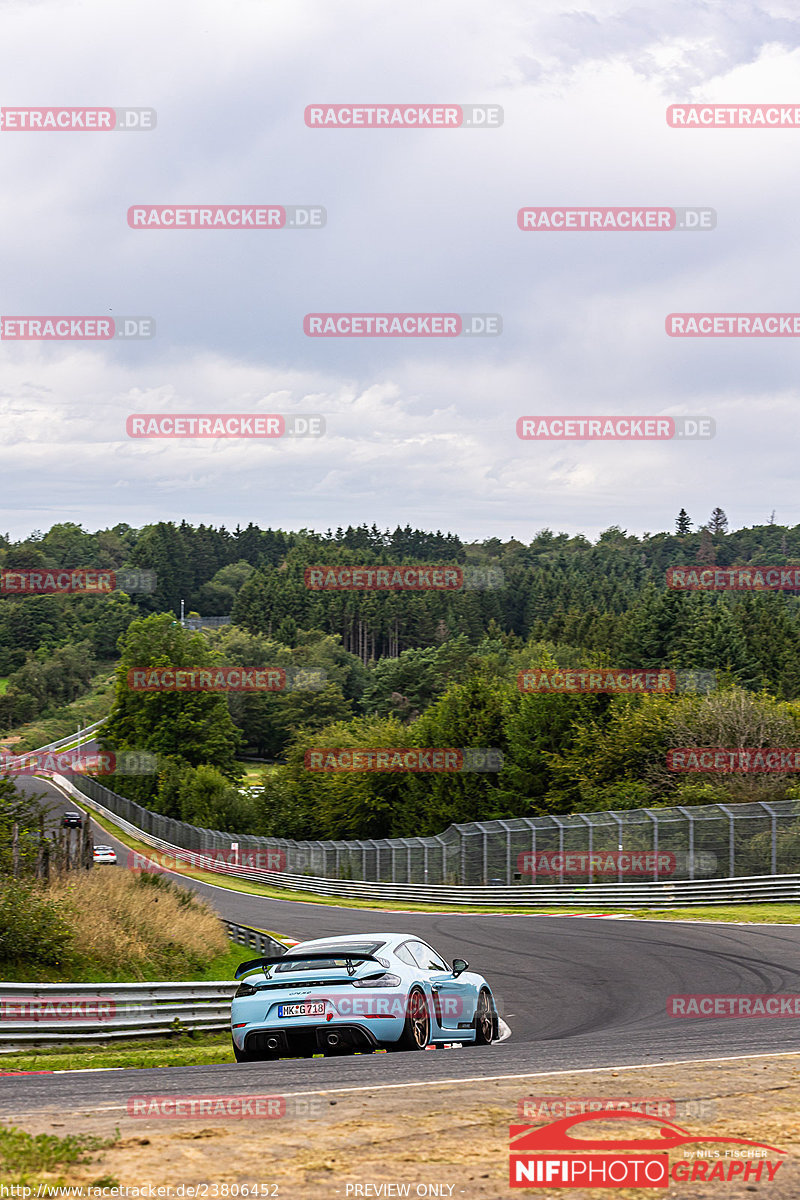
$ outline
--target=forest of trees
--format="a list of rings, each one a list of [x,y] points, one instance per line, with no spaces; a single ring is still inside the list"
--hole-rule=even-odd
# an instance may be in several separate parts
[[[1,732],[82,693],[96,661],[118,660],[115,702],[104,736],[110,749],[147,750],[159,756],[159,775],[113,779],[114,789],[166,814],[216,828],[298,837],[340,837],[439,832],[452,821],[615,808],[794,798],[797,776],[677,776],[664,769],[666,750],[677,745],[800,745],[800,601],[794,592],[688,593],[667,590],[664,573],[673,565],[800,564],[800,528],[773,524],[733,532],[719,507],[700,528],[681,510],[672,533],[633,535],[612,527],[596,540],[543,530],[527,545],[495,538],[467,545],[452,534],[361,526],[324,534],[160,523],[137,531],[124,525],[92,534],[65,524],[17,543],[0,537],[0,569],[45,566],[147,567],[158,575],[156,593],[94,597],[0,597]],[[718,688],[709,695],[577,696],[520,695],[516,682],[518,671],[545,665],[698,668],[716,672]],[[313,774],[304,765],[305,750],[316,747],[497,747],[505,759],[501,772],[435,776],[375,773]],[[216,665],[320,669],[324,687],[257,695],[135,694],[125,684],[129,667]],[[490,571],[495,586],[443,592],[313,591],[303,581],[308,565],[453,564]],[[192,633],[177,621],[182,599],[188,612],[234,617],[228,627]],[[243,755],[270,761],[262,791],[254,793],[241,787]]]

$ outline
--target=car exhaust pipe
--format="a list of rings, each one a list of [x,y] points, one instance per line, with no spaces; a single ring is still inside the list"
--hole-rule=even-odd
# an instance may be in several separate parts
[[[340,1039],[338,1034],[333,1032],[328,1034],[326,1039],[328,1047],[335,1047],[339,1045]]]
[[[275,1037],[269,1037],[266,1041],[266,1046],[269,1051],[276,1051],[279,1047],[279,1039]]]

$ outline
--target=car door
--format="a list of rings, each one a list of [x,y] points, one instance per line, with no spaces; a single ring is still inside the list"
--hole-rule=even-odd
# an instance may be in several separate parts
[[[474,1014],[475,1002],[471,985],[460,976],[456,978],[441,956],[426,943],[419,940],[414,940],[405,944],[421,970],[429,981],[434,999],[436,1020],[442,1030],[453,1031],[471,1027]]]

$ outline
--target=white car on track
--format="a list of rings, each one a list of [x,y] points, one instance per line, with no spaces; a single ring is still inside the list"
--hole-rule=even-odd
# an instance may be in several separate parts
[[[487,1045],[498,1040],[499,1021],[492,989],[481,975],[469,971],[467,961],[455,958],[451,968],[431,946],[412,934],[379,933],[305,941],[283,955],[261,958],[241,964],[235,977],[243,980],[231,1004],[232,1049],[238,1062],[294,1057],[311,1057],[316,1053],[330,1055],[387,1050],[422,1050],[429,1046],[457,1043]]]

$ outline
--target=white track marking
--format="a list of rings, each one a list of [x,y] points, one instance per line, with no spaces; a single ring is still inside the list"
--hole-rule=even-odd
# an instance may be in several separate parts
[[[708,1063],[717,1063],[769,1058],[800,1057],[800,1052],[783,1051],[760,1054],[735,1055],[713,1058],[700,1058],[681,1060],[671,1060],[667,1062],[626,1065],[609,1065],[586,1068],[541,1072],[528,1072],[498,1075],[486,1075],[464,1078],[454,1078],[364,1086],[318,1089],[282,1093],[283,1098],[319,1095],[330,1095],[391,1090],[418,1087],[429,1087],[521,1079],[551,1078],[573,1075],[594,1074],[605,1071],[655,1070],[668,1067]],[[102,1112],[127,1111],[127,1104],[92,1108],[92,1113]],[[38,1109],[31,1112],[15,1113],[15,1117],[38,1116],[47,1109]]]

